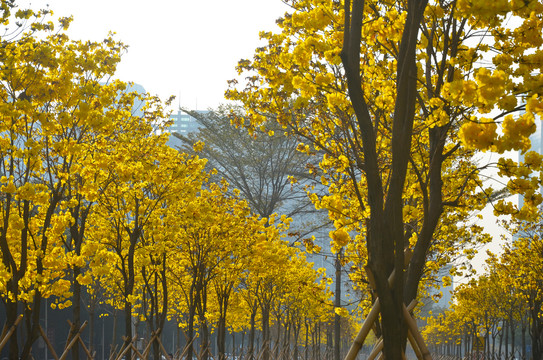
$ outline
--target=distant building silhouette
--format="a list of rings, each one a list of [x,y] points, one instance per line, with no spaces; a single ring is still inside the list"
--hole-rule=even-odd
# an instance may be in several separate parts
[[[185,136],[192,132],[199,130],[200,125],[196,118],[186,113],[179,108],[176,113],[172,113],[169,118],[174,122],[165,130],[171,134],[167,144],[171,147],[176,148],[180,147],[182,145],[182,141],[173,135],[175,133]],[[207,110],[194,110],[199,113],[204,114],[208,112]]]

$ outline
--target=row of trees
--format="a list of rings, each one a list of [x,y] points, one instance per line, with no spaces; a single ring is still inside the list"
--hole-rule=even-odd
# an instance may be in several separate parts
[[[506,358],[539,359],[543,353],[543,323],[542,319],[543,303],[543,257],[542,220],[539,216],[535,222],[513,222],[504,224],[511,232],[513,240],[504,244],[501,254],[497,256],[491,253],[487,261],[487,273],[465,284],[461,284],[455,291],[451,308],[428,319],[428,325],[424,331],[428,342],[440,348],[442,352],[459,355],[471,352],[474,346],[472,342],[479,338],[479,347],[475,346],[478,351],[485,353],[487,357]]]
[[[46,13],[27,10],[14,14],[22,26],[28,25],[16,39],[2,41],[0,52],[0,195],[2,202],[0,213],[0,295],[5,309],[7,330],[23,314],[23,330],[9,339],[9,359],[30,359],[33,345],[40,335],[40,310],[44,299],[51,299],[53,308],[71,308],[73,324],[69,338],[75,337],[81,325],[82,296],[89,294],[89,308],[96,309],[96,303],[105,303],[124,312],[125,347],[133,340],[133,318],[146,323],[150,332],[159,337],[167,319],[174,319],[187,335],[187,356],[192,359],[194,338],[200,337],[200,357],[210,356],[210,332],[217,332],[219,358],[225,359],[225,339],[227,331],[250,330],[249,347],[253,349],[255,329],[269,334],[270,324],[288,324],[294,335],[294,352],[303,334],[315,331],[314,326],[334,315],[323,273],[315,271],[302,253],[283,239],[290,223],[290,218],[267,213],[265,217],[256,215],[236,190],[229,193],[227,181],[212,182],[204,159],[171,149],[167,144],[165,104],[150,95],[127,92],[127,85],[119,81],[109,81],[125,47],[110,36],[100,43],[69,40],[62,31],[71,19],[60,19],[61,31],[55,32],[53,23],[43,20]],[[159,343],[155,341],[153,348],[155,359],[160,357]],[[7,3],[3,14],[6,22],[12,5]],[[76,345],[72,351],[73,359],[80,359],[79,349]],[[270,342],[263,342],[264,352],[269,354]],[[92,312],[90,332],[95,332]]]
[[[478,164],[477,151],[528,150],[528,135],[535,130],[535,116],[543,113],[540,91],[543,4],[539,1],[437,1],[291,0],[292,11],[279,20],[280,34],[261,33],[267,44],[257,50],[253,60],[241,60],[238,70],[247,76],[243,88],[234,79],[226,97],[241,102],[247,112],[233,115],[233,122],[250,130],[283,131],[295,137],[300,152],[320,156],[320,169],[311,165],[308,170],[327,188],[328,194],[317,193],[308,187],[314,206],[327,210],[336,230],[331,233],[336,254],[344,254],[343,263],[351,263],[352,277],[370,303],[378,296],[382,314],[376,330],[383,337],[385,359],[401,359],[408,332],[402,308],[417,297],[425,283],[444,264],[489,239],[470,217],[491,199],[492,189],[483,189],[480,171],[491,164]],[[144,308],[158,320],[152,328],[158,331],[165,312],[169,249],[181,249],[189,257],[175,260],[186,271],[196,271],[186,281],[187,330],[197,325],[206,341],[211,295],[217,299],[217,324],[225,323],[221,313],[233,308],[222,301],[221,289],[209,290],[223,265],[236,270],[233,244],[198,245],[216,239],[218,234],[242,236],[222,220],[256,230],[255,257],[242,265],[256,274],[261,267],[278,279],[288,273],[268,264],[304,264],[303,257],[280,240],[280,231],[289,221],[286,216],[275,226],[267,206],[251,203],[265,218],[242,215],[246,206],[235,194],[227,196],[226,183],[208,185],[204,164],[198,157],[175,153],[164,146],[164,137],[152,134],[164,116],[161,102],[145,96],[144,116],[130,115],[135,94],[121,94],[124,84],[99,85],[100,79],[110,76],[124,47],[110,38],[102,44],[71,42],[63,34],[52,34],[44,41],[25,33],[19,40],[2,44],[2,181],[3,207],[1,240],[6,307],[30,309],[27,343],[22,349],[24,358],[37,334],[37,310],[43,296],[56,296],[59,306],[77,307],[78,285],[104,279],[111,303],[127,312],[126,334],[130,337],[130,314]],[[525,196],[522,208],[502,200],[495,204],[496,213],[533,221],[542,198],[537,192],[541,181],[534,173],[541,170],[541,156],[531,152],[522,166],[502,158],[497,164],[500,174],[510,178],[508,190]],[[263,339],[268,339],[271,309],[281,297],[265,275],[246,282],[258,298],[247,298],[250,325],[259,312]],[[50,30],[53,24],[35,22],[31,31]],[[93,251],[86,250],[86,239],[95,239]],[[264,357],[269,357],[269,342],[264,340]],[[20,18],[31,18],[33,12],[18,12]],[[512,18],[520,25],[514,30],[507,25]],[[312,280],[298,289],[318,287]],[[75,298],[71,299],[70,280],[63,275],[70,274]],[[12,343],[12,354],[18,354],[17,343]],[[284,189],[286,183],[281,179],[275,184]],[[234,284],[229,291],[246,289]]]

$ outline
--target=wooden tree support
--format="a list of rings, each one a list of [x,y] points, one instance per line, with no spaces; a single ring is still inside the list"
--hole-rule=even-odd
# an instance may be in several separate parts
[[[412,318],[410,311],[417,305],[414,299],[407,307],[403,304],[402,314],[408,328],[408,339],[412,347],[416,354],[418,359],[427,360],[432,360],[431,354],[426,346],[417,326],[416,321]],[[364,343],[367,336],[377,320],[380,313],[380,303],[378,297],[374,303],[370,311],[344,360],[355,360]],[[367,359],[381,359],[383,355],[382,351],[384,346],[383,339],[381,337]],[[367,268],[368,279],[372,288],[376,288],[373,285],[373,277],[370,270]],[[393,271],[389,277],[388,281],[389,285],[393,284],[395,271]],[[406,259],[411,255],[406,252]],[[403,357],[405,360],[405,353]]]
[[[127,352],[130,348],[133,351],[132,360],[139,359],[145,360],[149,358],[150,353],[153,342],[158,342],[160,349],[160,351],[168,360],[169,354],[164,347],[158,335],[159,330],[155,332],[153,332],[151,338],[141,353],[137,346],[137,335],[134,336],[131,341],[127,345],[123,345],[120,350],[118,354],[114,354],[110,356],[109,360],[120,360]],[[180,357],[181,359],[186,353],[187,349],[184,350]],[[123,337],[123,340],[126,344],[126,337]],[[93,357],[89,358],[92,360]],[[89,352],[86,353],[89,355]]]
[[[14,332],[15,332],[16,328],[22,319],[24,315],[20,314],[17,318],[12,326],[6,332],[6,328],[4,325],[0,342],[0,351],[1,351],[11,337]]]
[[[193,344],[193,343],[195,339],[193,336],[193,339],[187,344],[185,346],[181,354],[178,358],[181,359],[186,355],[190,347],[192,347],[194,351]],[[187,339],[188,341],[188,336]]]
[[[170,359],[169,358],[169,354],[164,347],[160,339],[161,338],[157,338],[157,341],[163,354],[165,357],[167,359],[172,360]]]
[[[49,351],[55,360],[58,360],[58,356],[55,351],[54,348],[47,337],[47,336],[44,330],[40,324],[39,329],[39,331],[41,336],[45,343]]]
[[[153,332],[151,338],[146,347],[144,350],[143,354],[140,355],[140,358],[143,359],[147,359],[148,356],[153,342],[158,339],[157,333],[158,333],[158,330],[155,332]],[[137,353],[137,350],[136,351]]]
[[[86,346],[84,342],[79,334],[80,334],[83,328],[84,327],[81,327],[78,333],[78,337],[77,335],[78,341],[79,343],[87,355],[88,360],[93,360],[94,358],[93,354],[91,354],[89,350]],[[67,320],[67,321],[71,328],[72,327],[74,326],[70,320]],[[86,321],[84,324],[86,325]]]
[[[116,354],[117,349],[118,345],[116,344],[111,344],[110,347],[110,351],[108,360],[115,360],[116,356],[115,354]]]
[[[64,350],[62,354],[58,360],[63,360],[68,356],[69,352],[74,345],[80,340],[80,336],[83,330],[87,325],[87,321],[85,321],[81,326],[78,331],[75,335],[71,340]]]
[[[38,329],[42,338],[44,341],[49,351],[55,360],[64,360],[67,356],[72,347],[79,341],[87,355],[89,360],[92,360],[93,358],[88,350],[85,345],[80,336],[83,330],[87,325],[87,321],[85,321],[79,329],[75,336],[71,340],[66,346],[61,356],[59,357],[56,352],[53,346],[49,340],[44,330],[40,325]],[[73,324],[68,320],[70,327],[73,327]]]
[[[134,336],[129,344],[121,346],[121,348],[117,356],[114,356],[110,357],[110,360],[118,360],[122,359],[122,358],[131,347],[131,344],[135,341],[137,340],[137,336]],[[124,340],[127,338],[123,337],[123,341]]]

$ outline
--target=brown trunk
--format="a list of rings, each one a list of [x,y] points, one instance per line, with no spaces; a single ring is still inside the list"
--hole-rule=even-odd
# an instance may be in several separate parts
[[[294,338],[293,342],[294,348],[293,354],[294,354],[293,358],[295,359],[299,359],[299,353],[298,344],[300,327],[302,326],[300,324],[297,320],[296,323],[293,323]]]
[[[27,326],[26,340],[24,344],[20,358],[22,360],[26,360],[31,358],[32,345],[39,337],[39,317],[40,313],[39,309],[41,305],[42,296],[39,290],[36,290],[33,303],[32,308],[28,310],[25,314],[26,318],[30,320],[26,322]]]
[[[256,302],[253,305],[250,320],[250,329],[248,343],[248,360],[253,360],[254,358],[254,354],[255,350],[254,346],[255,340],[255,330],[256,326],[255,321],[257,309]]]
[[[36,288],[34,296],[33,303],[28,312],[30,316],[26,318],[31,320],[27,322],[28,328],[26,339],[20,359],[25,360],[31,358],[31,352],[34,342],[38,339],[40,334],[39,332],[42,294],[40,290]],[[46,254],[48,246],[48,238],[46,230],[50,228],[52,217],[56,209],[56,205],[60,200],[60,196],[61,192],[59,190],[60,186],[56,189],[51,196],[51,200],[44,219],[40,248],[42,254]],[[42,256],[36,259],[36,274],[39,276],[43,275],[44,269]],[[25,214],[25,218],[29,219],[30,214]],[[27,232],[23,231],[23,236],[27,237]],[[24,230],[28,229],[26,226]]]
[[[73,289],[72,312],[73,322],[70,331],[68,338],[70,342],[74,336],[76,336],[81,326],[81,286],[76,279],[81,272],[79,267],[74,266],[73,273]],[[80,343],[76,342],[71,349],[72,355],[72,360],[79,360],[79,344]]]
[[[210,355],[210,341],[209,330],[207,324],[207,320],[204,318],[200,318],[200,333],[201,337],[200,350],[199,359],[202,360],[208,360]]]
[[[125,336],[124,347],[129,347],[132,341],[133,336],[132,329],[132,321],[131,314],[132,308],[131,303],[126,300],[125,301],[124,307],[125,321],[125,332],[124,330]],[[129,349],[126,353],[125,359],[132,359],[132,351],[130,347]]]
[[[196,310],[194,304],[191,304],[191,306],[189,306],[189,312],[187,334],[187,343],[186,345],[188,348],[182,352],[186,352],[186,359],[191,360],[192,360],[193,356],[193,352],[194,346],[193,348],[194,336],[194,318]]]
[[[89,341],[89,351],[92,355],[94,353],[95,343],[94,339],[96,338],[94,337],[95,331],[95,315],[94,306],[91,306],[89,312]]]
[[[219,360],[225,360],[226,358],[226,323],[225,319],[222,315],[219,319],[217,327],[217,348],[218,350]]]
[[[2,256],[2,261],[6,269],[9,269],[13,277],[6,283],[7,290],[16,296],[19,294],[19,281],[25,275],[27,268],[28,233],[30,216],[30,204],[28,200],[23,201],[23,214],[24,228],[21,234],[21,246],[20,263],[18,267],[17,264],[11,253],[7,240],[7,233],[9,226],[10,211],[12,204],[12,198],[11,194],[6,194],[6,198],[3,206],[5,210],[4,221],[2,230],[0,234],[0,248]],[[13,300],[8,297],[3,299],[4,301],[6,313],[6,322],[5,326],[9,328],[14,325],[18,315],[18,299]],[[19,350],[18,331],[15,331],[10,338],[9,343],[9,351],[8,355],[10,360],[19,360]],[[24,319],[27,324],[27,328],[30,329],[30,321]],[[12,167],[11,172],[14,172]]]
[[[232,332],[232,356],[235,360],[236,356],[236,349],[235,334],[236,333]]]
[[[262,314],[262,360],[270,360],[270,327],[269,323],[270,317],[270,309],[268,304],[264,304],[261,308]]]
[[[335,275],[336,279],[335,293],[335,307],[341,307],[341,272],[342,268],[341,263],[341,259],[343,248],[336,254],[335,265]],[[334,360],[340,360],[340,349],[341,333],[340,316],[337,314],[335,314],[334,319]]]
[[[306,330],[305,343],[305,347],[304,360],[308,360],[309,356],[309,328],[308,321],[306,318],[305,325]]]
[[[217,327],[217,350],[219,355],[219,359],[222,360],[226,359],[226,319],[229,300],[230,294],[234,286],[230,283],[231,284],[226,284],[226,286],[217,292],[219,305],[219,314],[220,314]],[[233,335],[232,340],[235,341],[234,333]],[[234,346],[234,342],[232,352],[235,352]]]
[[[351,10],[351,2],[347,0],[345,4],[345,23],[344,41],[341,56],[346,75],[350,99],[357,118],[364,155],[364,168],[368,191],[368,204],[371,210],[369,222],[367,243],[368,251],[368,265],[375,280],[376,290],[381,306],[381,316],[384,347],[383,353],[386,359],[401,359],[405,348],[407,331],[403,318],[404,290],[404,226],[402,214],[403,202],[402,196],[409,158],[415,109],[417,79],[416,56],[416,48],[419,26],[428,0],[409,0],[407,14],[397,60],[396,99],[393,122],[392,141],[392,167],[386,195],[382,184],[376,148],[376,135],[372,119],[362,89],[360,70],[360,47],[364,0],[354,0]],[[395,268],[397,271],[394,283],[390,287],[387,279]]]
[[[7,300],[5,304],[6,312],[6,330],[13,326],[18,316],[18,306],[17,302],[12,302]],[[19,352],[18,339],[17,335],[18,331],[16,330],[12,335],[9,341],[9,349],[8,356],[9,360],[19,360]]]
[[[276,316],[276,323],[277,327],[276,338],[274,349],[274,357],[275,359],[279,359],[280,347],[281,340],[280,342],[281,335],[280,316]]]

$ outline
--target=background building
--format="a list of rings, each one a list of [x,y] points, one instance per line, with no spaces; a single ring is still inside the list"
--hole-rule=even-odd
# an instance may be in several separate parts
[[[173,112],[170,116],[170,120],[173,122],[167,130],[170,134],[177,133],[181,135],[186,136],[190,133],[199,130],[200,125],[196,118],[186,113],[180,109],[178,109],[177,112]],[[183,143],[178,137],[171,135],[167,143],[170,147],[178,149]],[[205,114],[209,111],[205,110],[194,110],[201,114]]]

